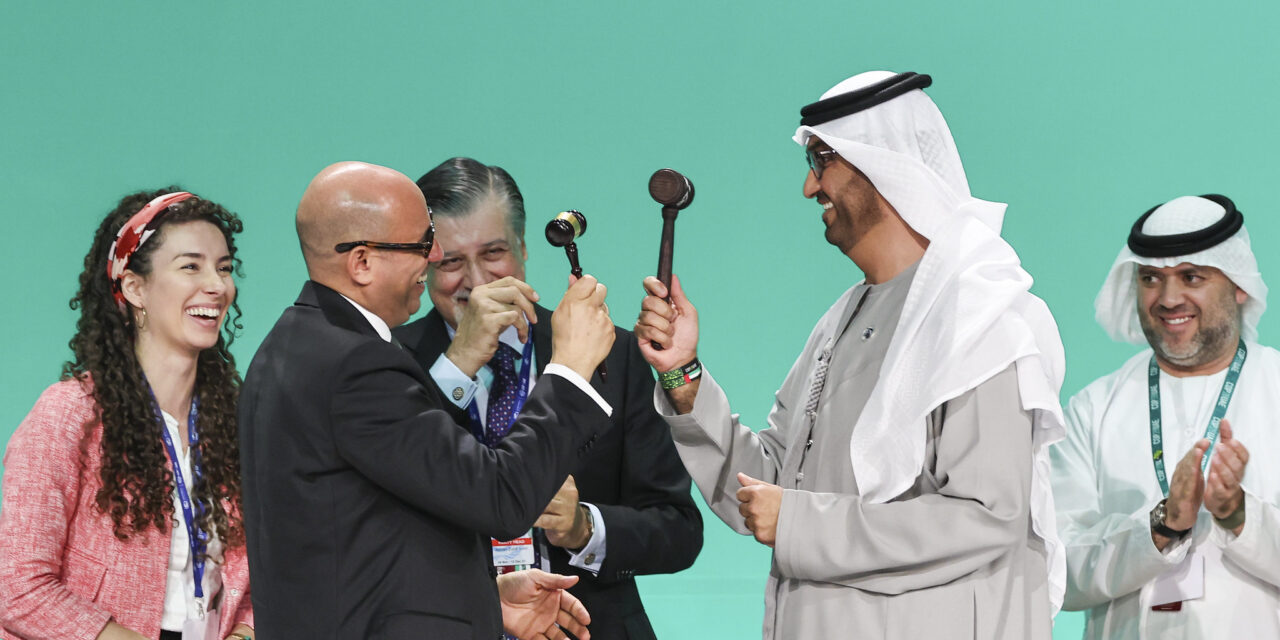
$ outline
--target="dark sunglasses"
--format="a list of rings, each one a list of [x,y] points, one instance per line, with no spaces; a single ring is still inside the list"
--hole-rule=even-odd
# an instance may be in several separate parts
[[[339,243],[335,247],[335,252],[342,253],[350,251],[358,246],[364,246],[373,249],[396,251],[404,251],[420,253],[425,258],[429,258],[433,246],[435,229],[433,220],[429,226],[424,241],[415,243],[398,243],[367,241],[363,240]]]
[[[824,169],[827,165],[835,160],[829,156],[837,155],[837,151],[830,149],[820,149],[816,147],[806,148],[806,156],[809,168],[813,172],[815,179],[820,179]]]

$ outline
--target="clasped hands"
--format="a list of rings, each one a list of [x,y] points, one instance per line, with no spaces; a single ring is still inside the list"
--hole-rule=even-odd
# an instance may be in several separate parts
[[[1165,525],[1171,529],[1180,531],[1194,527],[1201,504],[1216,518],[1223,519],[1234,513],[1242,505],[1244,494],[1241,484],[1249,458],[1248,449],[1235,438],[1229,421],[1224,419],[1220,425],[1220,438],[1211,462],[1207,481],[1200,471],[1203,458],[1210,444],[1207,439],[1201,439],[1178,463],[1172,476],[1166,507]],[[1158,547],[1163,549],[1170,541],[1153,533]],[[1232,532],[1239,535],[1243,528],[1241,523]]]

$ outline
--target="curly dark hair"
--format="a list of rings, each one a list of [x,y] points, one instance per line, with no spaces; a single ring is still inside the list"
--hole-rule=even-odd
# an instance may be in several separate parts
[[[172,497],[174,482],[157,426],[152,396],[134,349],[137,327],[131,311],[121,312],[115,301],[107,272],[108,252],[121,227],[155,197],[183,189],[172,187],[126,195],[99,225],[85,260],[77,294],[70,301],[71,308],[81,311],[74,336],[69,343],[75,357],[63,365],[62,379],[74,378],[91,387],[102,428],[101,488],[96,495],[97,507],[112,518],[115,535],[123,541],[152,525],[164,533],[175,519]],[[194,397],[199,401],[198,448],[203,474],[194,487],[193,499],[204,505],[197,523],[200,530],[217,535],[227,547],[243,544],[239,453],[236,410],[240,379],[229,346],[241,328],[239,306],[234,302],[216,344],[198,355]],[[210,222],[223,233],[237,275],[241,274],[233,236],[244,229],[239,218],[216,203],[196,197],[172,206],[157,217],[156,233],[131,257],[128,269],[144,277],[152,273],[151,255],[165,242],[165,231],[169,226],[196,221]]]

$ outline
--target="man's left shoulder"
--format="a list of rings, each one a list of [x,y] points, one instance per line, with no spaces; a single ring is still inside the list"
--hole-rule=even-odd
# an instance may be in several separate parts
[[[1262,360],[1272,365],[1280,365],[1280,351],[1272,347],[1258,343],[1247,342],[1248,352],[1248,360]]]
[[[1247,358],[1242,374],[1242,379],[1248,376],[1248,372],[1262,372],[1267,376],[1280,376],[1280,350],[1264,345],[1256,343],[1246,343],[1248,348]]]

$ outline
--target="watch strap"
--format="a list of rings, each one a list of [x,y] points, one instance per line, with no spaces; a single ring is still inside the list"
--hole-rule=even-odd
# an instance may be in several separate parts
[[[1190,532],[1193,528],[1188,528],[1184,530],[1175,530],[1167,526],[1164,521],[1167,516],[1167,498],[1159,502],[1153,510],[1150,524],[1153,531],[1161,536],[1172,539],[1181,538]],[[1161,514],[1159,519],[1154,516],[1157,511]]]
[[[1229,530],[1234,530],[1245,522],[1245,499],[1242,498],[1238,507],[1231,514],[1224,518],[1214,518],[1215,522],[1220,526]]]

